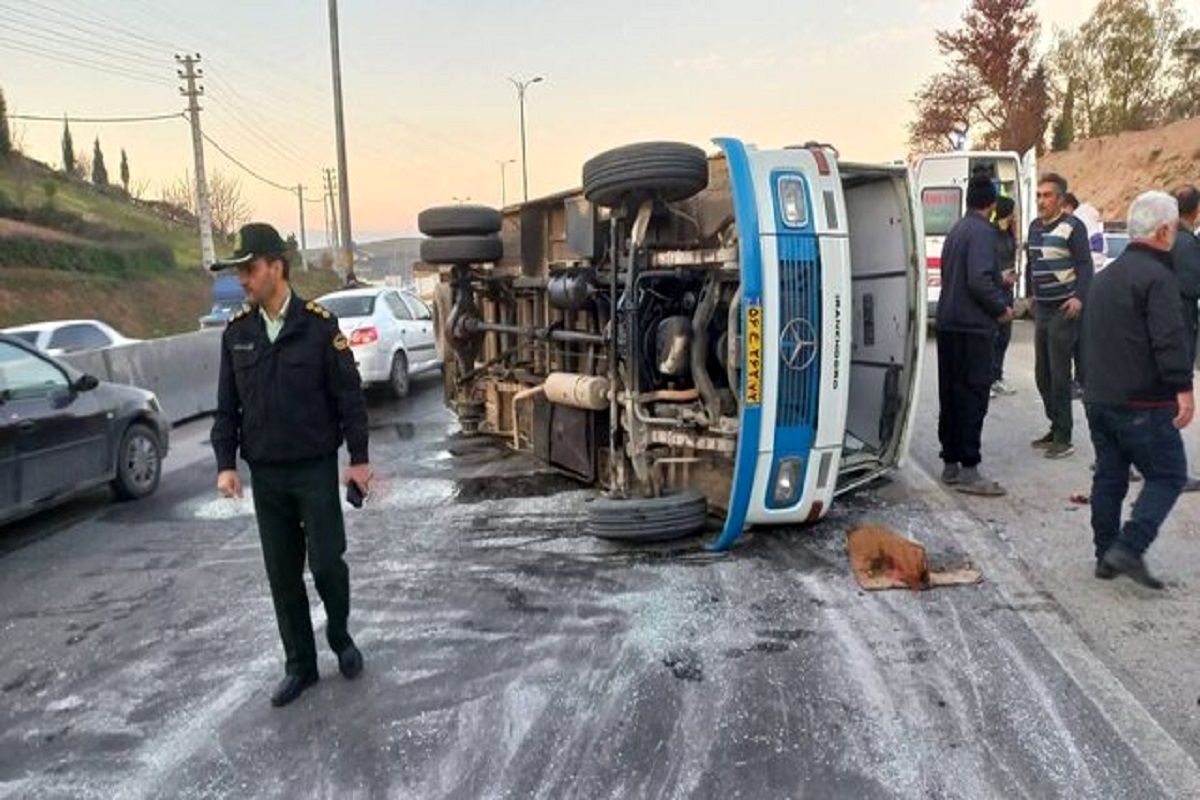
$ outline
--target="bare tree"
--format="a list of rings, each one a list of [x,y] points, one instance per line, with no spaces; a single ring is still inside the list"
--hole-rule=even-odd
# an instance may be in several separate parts
[[[250,219],[252,211],[243,196],[239,179],[229,177],[218,171],[214,171],[209,183],[210,202],[214,229],[231,236],[239,227]]]
[[[928,80],[920,90],[914,100],[920,111],[918,116],[909,126],[910,145],[917,151],[937,151],[957,148],[968,134],[972,121],[972,110],[984,101],[984,91],[965,70],[955,70],[950,72],[939,74]]]
[[[1047,125],[1048,98],[1045,74],[1036,56],[1040,25],[1032,0],[972,0],[959,29],[935,31],[939,49],[948,62],[948,69],[927,82],[914,98],[918,118],[910,125],[910,144],[917,150],[972,129],[981,128],[981,140],[989,146],[1021,151],[1041,145]]]
[[[210,205],[214,230],[229,236],[241,225],[249,220],[252,212],[250,207],[243,197],[240,181],[235,178],[228,177],[219,171],[213,171],[209,178],[208,184]],[[188,171],[181,177],[163,187],[161,195],[163,201],[183,209],[194,215],[198,213],[194,184]]]
[[[27,129],[25,125],[15,121],[10,128],[10,132],[14,151],[20,154],[26,154],[27,133]]]
[[[92,169],[92,158],[89,152],[84,149],[76,152],[73,161],[72,175],[79,180],[83,181],[87,181],[91,175]]]
[[[145,178],[140,178],[132,182],[130,192],[131,196],[138,200],[144,200],[147,196],[151,185],[149,180]]]
[[[160,197],[163,202],[181,209],[194,215],[196,211],[197,203],[189,170],[183,176],[163,185],[160,191]]]

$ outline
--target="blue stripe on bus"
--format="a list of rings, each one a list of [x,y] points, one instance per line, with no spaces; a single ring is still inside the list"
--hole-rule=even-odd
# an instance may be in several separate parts
[[[752,172],[746,147],[739,139],[723,138],[714,141],[725,153],[728,166],[740,247],[742,332],[747,330],[746,316],[748,307],[762,304],[763,272],[759,216]],[[746,346],[742,344],[742,378],[738,444],[727,514],[722,532],[709,549],[720,551],[728,549],[741,535],[745,527],[757,465],[762,415],[761,405],[749,406],[746,402]]]

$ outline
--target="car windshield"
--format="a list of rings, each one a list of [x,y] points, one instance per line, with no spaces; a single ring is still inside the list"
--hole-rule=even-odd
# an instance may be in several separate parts
[[[1129,236],[1120,235],[1116,236],[1107,236],[1105,245],[1106,255],[1109,259],[1114,259],[1120,256],[1129,244]]]
[[[13,331],[9,334],[24,341],[29,344],[36,345],[38,336],[38,331]]]
[[[318,302],[334,315],[341,319],[372,316],[374,312],[376,301],[376,295],[334,295],[321,298]]]

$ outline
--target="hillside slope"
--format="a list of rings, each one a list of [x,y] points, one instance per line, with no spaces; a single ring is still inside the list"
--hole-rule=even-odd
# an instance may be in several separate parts
[[[131,337],[154,337],[195,330],[198,318],[210,308],[210,277],[201,270],[198,237],[194,221],[177,210],[132,200],[118,190],[100,191],[85,182],[69,179],[42,164],[19,156],[0,161],[0,328],[37,321],[72,318],[100,318]],[[338,280],[331,271],[296,273],[298,292],[311,297],[336,288]]]
[[[1082,202],[1090,202],[1098,208],[1106,221],[1123,219],[1132,200],[1143,191],[1154,189],[1172,190],[1184,183],[1200,184],[1200,117],[1155,129],[1077,141],[1067,152],[1045,154],[1041,161],[1041,172],[1053,171],[1063,175]]]

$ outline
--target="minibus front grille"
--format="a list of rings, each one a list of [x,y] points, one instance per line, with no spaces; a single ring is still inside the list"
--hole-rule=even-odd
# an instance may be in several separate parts
[[[819,409],[822,331],[820,261],[817,237],[809,234],[779,236],[777,240],[779,258],[780,306],[779,378],[776,425],[785,428],[816,428]]]

